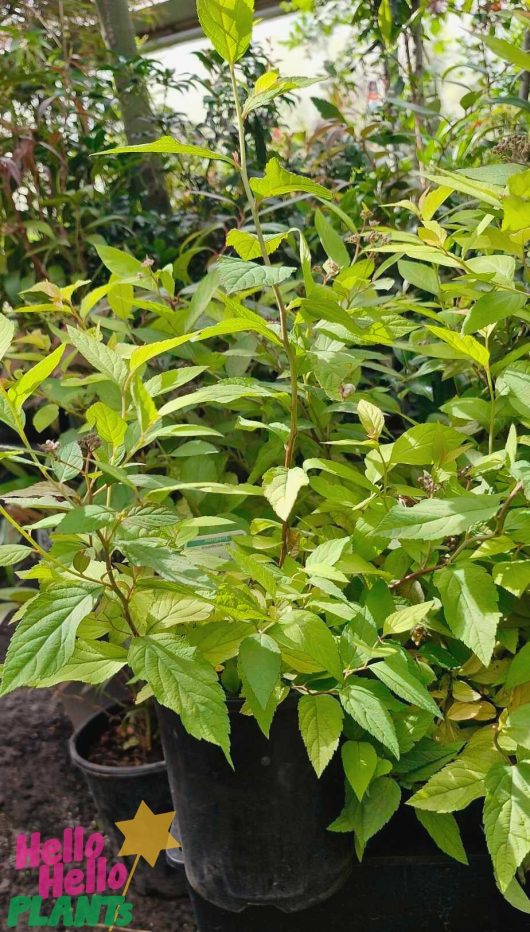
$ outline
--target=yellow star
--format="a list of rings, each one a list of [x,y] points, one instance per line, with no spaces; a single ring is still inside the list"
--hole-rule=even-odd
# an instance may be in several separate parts
[[[119,852],[119,856],[134,855],[143,857],[154,868],[160,851],[180,846],[179,842],[168,832],[176,812],[169,812],[162,814],[154,814],[146,803],[142,801],[133,819],[115,823],[120,832],[124,835],[125,840]]]

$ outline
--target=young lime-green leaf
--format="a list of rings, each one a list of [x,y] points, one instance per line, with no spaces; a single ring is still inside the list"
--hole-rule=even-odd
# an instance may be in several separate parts
[[[229,718],[222,688],[214,669],[200,654],[198,650],[181,637],[167,632],[132,639],[129,655],[129,662],[135,674],[146,681],[151,687],[158,702],[174,711],[180,716],[185,729],[193,736],[220,746],[229,761]]]
[[[210,41],[222,59],[232,65],[236,63],[245,53],[249,47],[252,36],[254,5],[254,0],[197,0],[197,10],[199,21],[206,36]]]
[[[69,326],[67,329],[69,341],[90,364],[109,379],[121,386],[127,378],[127,369],[124,361],[117,352],[96,339],[95,337]]]
[[[272,158],[267,163],[264,176],[260,178],[252,178],[250,182],[253,192],[261,198],[277,197],[297,192],[307,193],[330,201],[332,197],[331,192],[321,185],[308,178],[289,171],[282,166],[277,158]]]
[[[124,647],[104,641],[86,640],[78,639],[73,653],[68,662],[55,674],[43,679],[43,684],[47,687],[70,681],[76,681],[96,685],[106,682],[118,673],[127,664],[127,653]]]
[[[384,620],[383,634],[400,634],[410,631],[422,622],[433,608],[435,604],[432,600],[401,608],[391,614]]]
[[[463,864],[469,864],[463,844],[458,824],[454,816],[449,813],[440,813],[416,809],[416,815],[419,821],[440,849],[446,854]]]
[[[219,284],[229,295],[234,293],[251,289],[259,289],[280,284],[291,276],[295,270],[295,267],[279,266],[264,266],[234,258],[223,256],[215,265],[218,275]]]
[[[5,354],[9,349],[11,345],[15,331],[15,326],[14,322],[10,320],[2,314],[0,314],[0,359],[2,359]]]
[[[228,621],[224,620],[203,623],[192,628],[189,632],[188,636],[190,643],[198,648],[201,655],[213,665],[221,664],[232,658],[237,656],[242,640],[255,631],[252,623],[245,621]]]
[[[301,697],[298,704],[299,727],[308,755],[317,775],[320,776],[337,750],[342,730],[343,716],[342,708],[335,698],[329,695],[306,695]]]
[[[526,749],[530,749],[530,704],[525,704],[510,710],[503,729],[503,733],[518,745]]]
[[[495,645],[497,628],[501,616],[498,610],[498,595],[496,587],[488,571],[479,564],[469,562],[447,567],[437,572],[434,577],[434,582],[439,591],[447,623],[454,634],[472,650],[485,666],[489,666]]]
[[[510,41],[489,35],[485,35],[482,40],[495,55],[519,69],[530,71],[530,53],[526,50],[520,48]]]
[[[238,254],[240,258],[246,262],[253,259],[262,258],[262,250],[257,234],[242,230],[234,229],[227,234],[226,241],[226,245],[232,247]],[[286,231],[278,234],[265,234],[263,238],[267,255],[269,255],[276,251],[289,234]]]
[[[104,151],[102,154],[148,153],[174,154],[179,155],[187,155],[210,160],[219,160],[231,164],[232,160],[227,156],[216,152],[204,147],[181,143],[169,136],[164,136],[157,140],[152,142],[135,145],[118,146]]]
[[[383,702],[374,690],[374,685],[367,680],[355,676],[349,678],[340,692],[340,699],[345,710],[362,728],[389,749],[396,758],[400,756],[398,740],[393,722]]]
[[[375,748],[368,742],[346,741],[341,749],[342,761],[346,777],[360,802],[377,770],[378,757]]]
[[[291,610],[280,623],[276,624],[269,629],[270,635],[280,644],[283,659],[296,670],[303,673],[326,671],[341,683],[343,676],[343,669],[337,639],[323,620],[312,612],[300,610]]]
[[[133,350],[130,360],[130,371],[134,372],[142,365],[158,355],[167,353],[189,342],[199,342],[221,336],[259,329],[260,333],[267,328],[264,321],[255,322],[245,318],[234,317],[222,321],[218,323],[197,331],[173,338],[146,344]]]
[[[241,642],[239,653],[239,667],[242,678],[250,687],[259,704],[265,709],[270,699],[274,689],[278,684],[280,675],[281,659],[281,654],[277,644],[269,635],[256,633],[246,638]]]
[[[419,679],[414,674],[410,667],[415,663],[411,660],[409,665],[402,654],[395,654],[382,661],[371,665],[370,669],[377,677],[382,682],[398,696],[416,706],[430,712],[435,716],[439,716],[440,712],[436,703]]]
[[[451,499],[427,499],[409,507],[400,504],[392,507],[377,527],[377,532],[384,536],[406,540],[440,540],[451,535],[457,535],[467,530],[475,524],[489,521],[496,513],[500,507],[501,495],[476,495],[470,494]]]
[[[113,274],[122,278],[127,278],[131,277],[141,279],[150,274],[148,269],[138,259],[126,252],[113,247],[97,243],[95,248],[100,259],[108,270]]]
[[[526,560],[516,560],[511,562],[502,562],[493,565],[492,572],[495,583],[520,598],[530,585],[530,561]]]
[[[16,408],[20,409],[24,403],[36,390],[54,371],[60,362],[65,349],[65,345],[61,345],[54,350],[50,355],[45,357],[28,371],[9,389],[8,394],[9,399]]]
[[[19,427],[23,428],[25,419],[23,410],[17,411],[16,407],[11,401],[7,393],[0,383],[0,422],[5,424],[16,432],[19,433]]]
[[[293,90],[307,87],[319,82],[321,78],[294,77],[281,77],[276,71],[269,71],[258,78],[251,93],[245,102],[242,113],[244,120],[253,111],[265,105],[280,95],[286,94]]]
[[[462,335],[451,330],[436,326],[429,326],[426,328],[453,349],[455,354],[455,358],[459,358],[470,359],[486,369],[489,365],[489,352],[486,347],[473,337],[469,335]]]
[[[158,421],[158,412],[155,404],[145,385],[138,375],[132,380],[131,387],[131,392],[135,406],[141,430],[143,435],[147,432],[152,425]]]
[[[89,407],[86,413],[86,419],[88,424],[95,429],[100,439],[112,445],[115,449],[121,446],[123,443],[127,429],[127,425],[125,421],[118,413],[102,402],[98,402]]]
[[[301,488],[309,484],[309,480],[303,469],[299,467],[273,467],[264,474],[263,481],[263,492],[275,512],[282,521],[287,521],[292,511]]]
[[[491,767],[504,759],[494,743],[494,730],[492,726],[487,726],[474,734],[460,755],[431,777],[425,785],[407,802],[418,809],[445,813],[462,810],[475,800],[486,794],[485,777]]]
[[[358,858],[361,860],[367,843],[390,819],[399,807],[401,799],[401,791],[396,781],[390,778],[382,776],[372,782],[369,793],[365,794],[361,803],[352,792],[341,815],[329,826],[329,830],[339,832],[353,831],[355,835],[355,847]]]
[[[385,422],[384,415],[380,408],[365,400],[360,400],[357,406],[357,414],[363,428],[369,439],[374,440],[378,440],[384,428]]]
[[[60,583],[49,590],[40,592],[28,606],[11,639],[6,657],[0,694],[4,695],[20,686],[41,686],[41,679],[55,674],[70,658],[74,650],[76,633],[79,624],[92,610],[100,592],[100,588],[91,584],[67,585]]]
[[[35,551],[30,547],[24,545],[7,544],[3,545],[0,545],[0,567],[12,566],[30,557]]]
[[[492,767],[486,777],[486,797],[484,807],[484,825],[487,843],[500,889],[504,891],[513,880],[517,870],[530,851],[530,761],[522,761],[516,764],[499,763]]]
[[[33,424],[36,430],[41,433],[49,427],[56,420],[59,415],[59,407],[55,404],[47,404],[38,408],[33,418]]]

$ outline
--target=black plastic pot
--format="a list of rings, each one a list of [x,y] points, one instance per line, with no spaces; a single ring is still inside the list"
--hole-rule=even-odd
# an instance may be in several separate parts
[[[109,714],[117,713],[117,706],[96,714],[74,732],[69,742],[69,749],[72,762],[82,770],[95,803],[102,829],[111,838],[117,852],[123,843],[123,837],[114,823],[133,818],[141,802],[145,802],[155,814],[173,811],[173,806],[168,781],[165,761],[135,766],[118,767],[96,764],[87,759],[86,754],[88,749],[108,725]],[[171,870],[162,852],[153,869],[141,859],[134,875],[133,884],[136,890],[143,895],[155,895],[166,898],[182,896],[186,891],[184,870]],[[133,859],[124,858],[125,862],[131,866]]]
[[[328,832],[327,827],[343,807],[344,779],[338,755],[318,780],[310,763],[298,729],[297,703],[295,696],[282,703],[276,713],[268,741],[260,731],[254,719],[241,714],[240,700],[230,700],[231,749],[235,770],[231,769],[219,748],[209,743],[192,738],[183,728],[177,715],[162,706],[158,710],[171,790],[179,824],[179,837],[183,847],[187,878],[192,888],[202,897],[218,907],[238,912],[250,905],[274,906],[286,912],[302,909],[328,898],[344,883],[353,865],[352,841],[350,836]]]
[[[500,895],[494,883],[490,858],[486,854],[480,823],[480,803],[460,818],[470,862],[468,868],[441,854],[418,824],[413,811],[405,806],[369,845],[362,864],[355,862],[351,875],[342,888],[329,899],[308,909],[289,914],[270,907],[252,907],[237,913],[221,909],[208,902],[190,887],[190,892],[199,932],[343,932],[435,932],[528,932],[529,917],[513,909]],[[182,851],[168,851],[169,862],[177,867],[182,860]]]

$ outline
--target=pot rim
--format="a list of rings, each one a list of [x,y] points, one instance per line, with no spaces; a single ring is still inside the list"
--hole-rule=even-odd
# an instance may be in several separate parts
[[[130,766],[113,766],[109,764],[98,764],[89,760],[81,754],[78,748],[78,744],[87,728],[99,718],[106,717],[114,711],[120,709],[119,704],[96,712],[73,732],[68,741],[68,746],[71,762],[83,771],[102,776],[132,778],[161,772],[166,770],[166,762],[163,757],[160,761]]]

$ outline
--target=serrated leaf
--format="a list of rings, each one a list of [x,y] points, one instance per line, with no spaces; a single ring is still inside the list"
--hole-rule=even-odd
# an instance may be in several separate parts
[[[502,497],[498,495],[474,495],[470,494],[448,499],[426,499],[410,507],[401,504],[393,506],[377,527],[377,532],[384,536],[406,540],[440,540],[448,536],[457,535],[466,531],[475,524],[489,521],[499,509]]]
[[[26,559],[35,552],[32,548],[24,545],[7,544],[5,545],[0,545],[0,567],[12,566]]]
[[[6,657],[0,694],[4,695],[17,687],[30,685],[39,686],[43,678],[53,675],[70,659],[74,651],[76,631],[80,623],[92,610],[101,589],[89,584],[82,586],[74,585],[70,586],[60,583],[49,590],[39,593],[28,606],[11,639]]]
[[[102,506],[96,505],[86,505],[73,509],[65,514],[57,528],[57,533],[62,534],[87,534],[108,526],[116,520],[116,516],[113,511]]]
[[[262,252],[260,242],[256,234],[236,229],[232,229],[227,235],[226,240],[226,245],[232,247],[245,262],[253,259],[262,258]],[[283,232],[278,234],[265,234],[263,238],[267,255],[271,254],[277,250],[283,241],[288,236],[288,232]]]
[[[287,521],[295,504],[299,491],[305,486],[309,484],[309,480],[303,469],[299,467],[274,467],[265,473],[263,477],[263,492],[275,512],[282,521]]]
[[[511,562],[503,562],[493,565],[492,569],[493,577],[495,583],[518,597],[521,597],[530,584],[530,561],[526,560],[516,560]]]
[[[74,651],[67,664],[54,675],[45,678],[43,684],[47,687],[70,681],[76,681],[94,685],[98,685],[109,680],[119,672],[127,664],[127,652],[122,646],[104,641],[90,641],[77,639]]]
[[[252,33],[254,6],[254,0],[197,0],[197,12],[203,31],[223,60],[233,65],[244,55],[250,44]]]
[[[276,157],[267,162],[264,178],[252,178],[250,182],[251,187],[255,194],[262,198],[276,197],[297,192],[307,193],[326,200],[331,200],[332,194],[323,186],[304,176],[298,175],[285,169]]]
[[[489,352],[486,347],[473,337],[469,335],[461,335],[453,331],[437,326],[428,326],[427,329],[453,349],[455,353],[455,358],[461,358],[470,359],[486,369],[489,365]]]
[[[358,402],[357,410],[357,414],[363,428],[369,439],[374,440],[378,440],[385,426],[385,421],[383,412],[376,406],[366,400],[362,400]]]
[[[189,631],[188,638],[190,643],[198,648],[202,656],[212,664],[217,665],[237,656],[241,641],[255,631],[252,623],[245,621],[223,621],[210,622],[196,626]]]
[[[427,601],[402,608],[391,614],[385,619],[383,629],[383,634],[398,634],[410,631],[424,620],[435,605],[434,601]]]
[[[348,679],[346,684],[341,690],[339,696],[345,710],[362,728],[388,748],[397,759],[400,755],[399,746],[394,725],[390,716],[384,704],[377,694],[372,683],[368,680],[353,676]]]
[[[289,77],[281,77],[277,72],[269,71],[258,78],[251,93],[245,102],[242,113],[244,120],[253,111],[265,105],[278,96],[288,93],[293,90],[310,86],[321,81],[317,78],[297,77],[293,76]]]
[[[55,475],[59,482],[65,482],[75,477],[81,472],[83,465],[83,455],[79,444],[75,441],[71,441],[65,444],[61,444],[52,461],[52,468]]]
[[[440,594],[446,620],[453,633],[471,649],[485,666],[489,665],[494,649],[498,624],[501,616],[498,610],[498,594],[494,583],[489,573],[481,566],[475,563],[466,563],[448,567],[437,572],[434,577],[434,583]]]
[[[478,730],[472,737],[461,754],[433,776],[429,780],[407,803],[419,809],[445,813],[464,809],[473,801],[485,795],[485,778],[490,768],[504,759],[494,744],[494,731],[491,726]]]
[[[300,672],[314,672],[327,671],[340,682],[343,677],[342,663],[336,638],[323,620],[318,616],[308,611],[292,610],[287,614],[282,622],[276,624],[269,629],[269,633],[281,647],[283,659]]]
[[[229,743],[230,724],[223,691],[213,667],[201,657],[200,653],[183,638],[166,632],[132,639],[129,654],[129,662],[135,674],[148,682],[158,702],[174,711],[179,715],[186,730],[195,738],[205,740],[221,747],[230,762]]]
[[[505,891],[515,877],[516,871],[530,851],[530,762],[522,761],[516,764],[499,763],[492,767],[486,778],[486,798],[484,806],[484,825],[487,844],[493,863],[496,877],[501,891]]]
[[[396,781],[387,777],[380,777],[372,782],[369,793],[364,796],[361,802],[352,794],[340,816],[329,826],[329,830],[341,832],[354,831],[357,856],[362,859],[367,842],[390,820],[399,807],[401,799],[401,791]]]
[[[401,654],[396,654],[384,660],[371,665],[370,670],[394,693],[411,704],[430,712],[435,716],[439,716],[440,712],[436,703],[421,682],[413,673],[410,668],[414,663],[411,659],[410,666]]]
[[[254,289],[278,285],[290,277],[295,271],[295,267],[279,266],[262,266],[252,262],[247,262],[240,259],[223,256],[215,265],[220,286],[225,290],[228,295],[249,289]]]
[[[102,154],[147,153],[157,153],[166,154],[187,155],[210,160],[219,160],[231,164],[232,160],[227,156],[204,147],[181,143],[177,140],[169,136],[164,136],[153,142],[132,145],[120,146],[105,150]],[[144,267],[141,271],[145,272]]]
[[[483,295],[478,299],[466,317],[462,328],[464,334],[472,334],[477,331],[514,315],[526,305],[527,295],[522,293],[511,293],[507,291],[496,290]]]
[[[337,750],[342,729],[343,713],[340,705],[334,697],[327,695],[306,695],[301,697],[298,704],[299,728],[310,760],[318,776],[320,776]]]
[[[439,813],[420,810],[416,810],[416,815],[419,821],[440,849],[446,854],[463,864],[468,864],[468,860],[466,855],[458,825],[454,816],[449,813]]]
[[[266,708],[274,690],[279,682],[281,663],[281,654],[277,644],[269,635],[257,633],[244,639],[240,645],[239,656],[239,667],[241,675],[248,684],[257,700],[263,709]]]
[[[83,357],[96,369],[121,387],[127,378],[127,369],[124,361],[117,352],[90,335],[77,330],[72,327],[67,327],[68,339]]]
[[[123,418],[114,410],[102,402],[97,402],[90,406],[86,412],[86,420],[89,425],[94,428],[101,440],[110,444],[116,449],[120,447],[123,443],[127,429],[127,424]]]
[[[341,749],[342,761],[347,780],[354,791],[359,801],[361,801],[377,769],[378,757],[374,747],[370,743],[350,740],[344,743]]]

